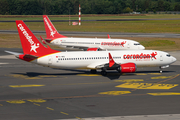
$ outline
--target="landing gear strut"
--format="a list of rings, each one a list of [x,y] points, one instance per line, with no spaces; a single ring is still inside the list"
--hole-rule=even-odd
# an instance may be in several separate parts
[[[160,65],[159,69],[160,68],[159,72],[162,73],[162,69]]]
[[[102,69],[101,74],[104,76],[108,75],[107,74],[106,69]]]
[[[104,76],[108,75],[107,74],[107,72],[105,71],[101,71],[101,74]]]

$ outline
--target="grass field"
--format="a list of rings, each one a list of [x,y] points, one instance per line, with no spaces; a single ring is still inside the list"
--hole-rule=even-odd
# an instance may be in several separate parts
[[[54,25],[58,31],[69,31],[90,32],[119,32],[138,33],[180,33],[180,20],[148,20],[146,21],[110,21],[96,22],[94,21],[84,22],[83,21],[81,26],[73,26],[68,24],[70,23],[66,22],[53,22]],[[167,51],[172,50],[180,50],[180,42],[178,38],[127,38],[125,39],[130,39],[138,41],[148,49],[152,49],[165,50]],[[131,16],[109,15],[84,15],[81,20],[106,19],[153,19],[176,18],[180,18],[180,15],[166,14],[159,14],[155,15],[149,15]],[[18,35],[16,34],[0,34],[0,47],[21,47],[21,46]],[[4,16],[0,15],[0,20],[43,20],[42,16]],[[25,22],[32,31],[45,31],[44,24],[43,22]],[[0,22],[0,30],[17,30],[15,22]],[[69,19],[68,15],[66,16],[50,16],[48,17],[52,20],[67,20]],[[72,19],[74,19],[78,20],[78,16],[73,16]]]
[[[180,18],[180,15],[178,14],[146,14],[132,15],[114,14],[92,14],[88,15],[88,14],[86,15],[82,14],[81,17],[82,15],[82,20],[94,20],[101,19],[99,20],[108,19],[155,19],[172,18]],[[0,20],[15,20],[19,19],[24,20],[43,20],[42,17],[42,15],[0,15]],[[48,15],[48,17],[52,20],[69,20],[69,15]],[[70,15],[71,19],[74,20],[78,20],[79,15]]]
[[[58,31],[65,31],[94,32],[121,32],[140,33],[180,33],[180,20],[147,20],[145,21],[100,21],[83,21],[81,26],[75,26],[69,25],[69,22],[53,22],[54,25]],[[82,20],[99,19],[148,19],[152,18],[153,19],[178,18],[180,19],[180,14],[176,15],[168,14],[169,15],[163,14],[159,14],[161,15],[153,15],[133,16],[104,16],[92,16],[94,15],[87,17],[88,16],[82,17]],[[0,20],[43,20],[42,16],[15,16],[0,16]],[[34,31],[43,31],[45,30],[43,22],[26,22],[30,29]],[[17,29],[15,23],[16,22],[0,22],[0,30],[15,30]],[[54,16],[50,16],[48,17],[52,20],[69,20],[68,16],[58,16],[60,17]],[[78,17],[70,17],[73,19],[78,20]]]
[[[180,50],[180,42],[179,38],[148,38],[138,37],[140,38],[135,37],[131,38],[132,37],[127,37],[123,39],[129,39],[134,40],[139,42],[147,48],[145,49],[151,49],[167,51],[173,51]],[[0,34],[1,38],[0,36],[0,47],[3,48],[21,48],[21,44],[20,42],[19,35],[17,34]],[[60,48],[53,46],[49,46],[54,49],[58,49]],[[47,36],[43,35],[41,36],[44,38]],[[40,35],[36,35],[38,39]],[[106,35],[105,37],[107,38]]]

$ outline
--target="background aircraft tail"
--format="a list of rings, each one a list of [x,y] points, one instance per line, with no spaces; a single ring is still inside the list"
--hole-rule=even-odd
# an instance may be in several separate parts
[[[47,15],[43,15],[43,18],[46,32],[47,38],[45,39],[52,39],[59,38],[63,38],[67,36],[64,36],[58,33],[58,32],[50,20]]]
[[[17,20],[16,23],[19,34],[19,35],[21,42],[24,54],[27,55],[31,55],[39,57],[42,56],[53,53],[59,52],[60,51],[52,50],[54,49],[44,47],[41,43],[36,37],[30,30],[22,20]]]

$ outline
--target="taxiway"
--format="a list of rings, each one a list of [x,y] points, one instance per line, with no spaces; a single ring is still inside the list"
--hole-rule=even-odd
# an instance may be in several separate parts
[[[1,120],[9,119],[18,120],[30,120],[34,119],[43,120],[74,119],[97,120],[108,120],[123,119],[121,120],[138,119],[180,119],[180,102],[179,104],[180,96],[180,71],[179,56],[177,51],[171,52],[169,53],[178,59],[177,62],[170,66],[169,68],[163,69],[163,73],[159,73],[159,68],[155,67],[139,68],[136,73],[126,74],[121,75],[115,71],[109,71],[107,76],[101,76],[99,71],[98,74],[90,74],[89,70],[60,70],[43,67],[22,61],[15,58],[14,56],[4,53],[4,50],[8,50],[2,48],[0,52],[0,112],[1,110],[0,116]],[[22,49],[7,49],[9,50],[18,52]]]

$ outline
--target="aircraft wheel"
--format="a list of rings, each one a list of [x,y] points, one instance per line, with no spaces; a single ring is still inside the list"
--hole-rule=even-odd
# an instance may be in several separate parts
[[[107,72],[105,71],[101,71],[101,74],[104,76],[108,75],[107,74]]]
[[[91,74],[96,74],[97,73],[96,69],[91,69],[90,73],[91,71]]]
[[[120,73],[121,73],[121,72],[120,65],[119,68],[118,66],[116,70]]]
[[[162,73],[162,69],[160,65],[159,69],[160,67],[160,71],[158,72]]]

